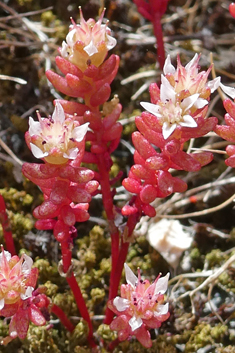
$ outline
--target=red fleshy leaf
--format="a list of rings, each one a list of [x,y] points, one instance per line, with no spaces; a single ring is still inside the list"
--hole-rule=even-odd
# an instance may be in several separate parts
[[[38,326],[42,326],[46,324],[46,321],[40,310],[35,306],[37,305],[31,304],[29,308],[29,317],[32,322],[36,325]]]
[[[233,3],[232,2],[229,6],[229,11],[233,18],[234,17],[235,19],[235,4]]]
[[[78,77],[81,79],[84,77],[83,73],[77,66],[73,64],[69,61],[60,56],[57,56],[55,60],[56,62],[57,67],[59,68],[61,72],[65,75],[69,73]]]
[[[90,97],[90,102],[91,106],[95,107],[101,105],[106,102],[109,98],[111,93],[111,89],[109,84],[107,83],[106,82],[103,86]]]

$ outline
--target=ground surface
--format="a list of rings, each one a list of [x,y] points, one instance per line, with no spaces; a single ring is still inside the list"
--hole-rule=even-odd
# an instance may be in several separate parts
[[[226,168],[224,163],[225,155],[218,152],[225,149],[226,143],[212,134],[195,143],[195,147],[217,150],[213,162],[198,173],[178,174],[188,182],[189,192],[156,204],[159,214],[174,215],[193,237],[192,245],[183,254],[178,265],[173,269],[159,253],[151,247],[146,239],[148,220],[144,220],[132,245],[127,260],[134,270],[139,266],[146,277],[152,279],[160,272],[171,272],[170,298],[171,316],[158,332],[152,332],[154,343],[151,352],[235,352],[235,270],[233,258],[235,253],[235,213],[232,196],[235,192],[233,169]],[[48,286],[48,295],[72,317],[75,323],[79,323],[79,315],[63,278],[58,275],[56,265],[60,256],[58,247],[50,233],[36,231],[33,227],[32,210],[42,201],[40,190],[21,177],[21,161],[34,162],[33,158],[24,141],[24,134],[27,129],[29,115],[35,116],[35,110],[39,109],[42,115],[52,114],[53,100],[59,95],[49,86],[45,77],[45,69],[54,68],[57,50],[68,31],[70,17],[79,20],[78,4],[82,6],[85,19],[96,16],[102,4],[97,0],[73,2],[49,0],[45,1],[13,0],[0,2],[0,141],[2,147],[0,153],[0,190],[6,201],[17,250],[26,249],[35,260],[40,270],[40,283]],[[160,74],[156,60],[155,40],[151,25],[139,15],[131,0],[106,0],[103,5],[107,8],[106,14],[118,43],[113,52],[121,56],[120,71],[112,85],[113,93],[118,95],[123,106],[124,132],[123,141],[114,155],[114,175],[120,167],[127,174],[132,162],[130,133],[134,130],[133,116],[140,113],[140,100],[148,101],[148,84],[159,80]],[[176,55],[180,53],[181,61],[185,65],[197,52],[202,54],[200,63],[203,70],[210,66],[210,51],[213,55],[216,73],[221,76],[224,83],[235,84],[235,21],[228,12],[229,1],[197,0],[170,0],[167,12],[163,19],[163,27],[166,52],[171,54],[175,64]],[[106,228],[94,227],[94,221],[78,226],[79,237],[75,244],[74,254],[77,264],[77,273],[82,290],[90,309],[95,314],[94,325],[97,329],[97,337],[108,341],[112,335],[107,327],[100,325],[99,315],[103,315],[103,309],[108,289],[108,276],[110,269],[110,244]],[[55,320],[53,329],[30,327],[28,338],[23,342],[16,340],[6,347],[0,347],[0,352],[34,353],[39,352],[91,352],[86,346],[86,330],[84,324],[80,322],[75,333],[69,336]],[[209,113],[223,122],[224,109],[219,95],[215,92]],[[148,352],[133,340],[117,346],[116,352]],[[100,200],[96,198],[90,208],[92,216],[102,218],[102,208]],[[115,201],[121,205],[128,197],[121,188]],[[8,326],[3,321],[0,325],[0,336],[6,336]],[[231,202],[223,207],[218,206],[230,198]],[[12,156],[11,150],[19,159]]]

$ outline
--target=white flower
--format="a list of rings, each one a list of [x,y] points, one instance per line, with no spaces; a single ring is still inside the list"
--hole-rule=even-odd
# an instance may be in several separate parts
[[[30,116],[29,121],[29,128],[28,133],[30,137],[30,145],[33,155],[37,158],[45,158],[46,161],[53,164],[61,164],[66,162],[70,159],[76,159],[79,152],[79,144],[84,138],[88,129],[89,122],[80,126],[79,123],[72,119],[65,119],[65,113],[60,103],[56,103],[54,112],[51,118],[42,118],[39,113],[37,113],[39,121],[34,121]]]
[[[80,24],[75,24],[72,20],[72,24],[70,27],[70,31],[66,37],[66,41],[63,41],[61,51],[61,55],[77,66],[83,71],[87,68],[88,64],[88,60],[92,64],[98,67],[102,64],[108,51],[112,49],[116,44],[116,39],[110,36],[111,30],[107,26],[107,24],[101,24],[104,16],[104,10],[102,13],[98,21],[96,23],[94,19],[90,19],[87,21],[84,20],[81,8],[80,9]]]
[[[197,123],[191,115],[190,109],[193,107],[197,109],[201,109],[208,104],[208,100],[199,97],[199,93],[194,94],[184,99],[180,100],[177,99],[177,94],[174,89],[166,78],[162,74],[162,82],[160,90],[160,99],[157,104],[142,102],[140,103],[143,108],[157,117],[158,117],[162,126],[162,132],[164,139],[167,139],[174,131],[178,126],[188,127],[192,128],[197,126]]]
[[[206,88],[210,88],[210,93],[212,93],[219,87],[220,83],[220,77],[216,77],[216,78],[208,82],[208,76],[211,70],[211,66],[207,71],[198,72],[198,64],[200,59],[200,55],[196,54],[191,60],[184,68],[181,64],[179,56],[177,62],[177,69],[172,65],[170,55],[167,56],[163,69],[164,75],[166,75],[174,78],[174,88],[177,93],[184,89],[188,89],[191,94],[200,93],[201,95]]]
[[[141,102],[141,106],[149,112],[159,118],[159,122],[162,126],[162,132],[164,139],[167,139],[175,130],[178,126],[193,128],[198,126],[193,117],[196,110],[204,108],[207,104],[211,93],[213,93],[220,85],[220,76],[208,82],[208,76],[211,70],[211,66],[207,71],[198,72],[198,63],[201,55],[196,54],[190,62],[184,67],[181,64],[179,57],[177,59],[177,69],[172,65],[170,56],[168,55],[165,62],[163,70],[164,75],[161,76],[160,96],[156,104]]]

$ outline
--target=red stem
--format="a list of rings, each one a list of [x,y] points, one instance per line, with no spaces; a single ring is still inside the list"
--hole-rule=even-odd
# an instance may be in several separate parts
[[[76,303],[82,317],[87,323],[89,328],[88,339],[90,346],[94,348],[95,347],[97,346],[94,341],[93,336],[93,330],[92,323],[90,317],[85,301],[83,297],[79,286],[77,282],[73,272],[72,272],[70,277],[66,277],[66,279],[72,291],[75,298]]]
[[[62,309],[55,304],[53,304],[51,308],[51,312],[55,314],[60,320],[61,322],[69,332],[71,332],[73,331],[75,327],[74,326],[68,318]]]
[[[120,342],[120,341],[117,337],[116,339],[108,344],[107,349],[109,352],[113,352],[113,350],[117,347]]]
[[[72,253],[70,247],[69,242],[62,242],[61,245],[62,258],[63,266],[63,271],[66,275],[67,273],[66,279],[74,296],[77,306],[82,317],[87,323],[89,328],[88,339],[89,343],[91,347],[96,347],[96,345],[93,339],[93,329],[92,324],[88,310],[85,301],[83,297],[79,286],[77,282],[73,271],[71,269],[71,274],[69,269],[72,263],[71,261],[72,259]]]
[[[2,225],[4,238],[5,240],[6,246],[6,250],[8,250],[11,254],[12,256],[17,254],[16,253],[16,252],[10,225],[8,217],[6,211],[6,207],[4,199],[2,195],[0,195],[0,221]]]
[[[112,269],[110,279],[110,288],[112,285],[113,277],[117,262],[118,258],[119,246],[119,232],[117,228],[114,223],[113,200],[112,194],[110,188],[109,171],[105,162],[105,159],[103,155],[98,155],[98,163],[97,163],[99,170],[100,178],[100,182],[102,194],[103,203],[106,214],[109,222],[109,226],[111,237],[111,247],[112,265]]]
[[[69,246],[68,240],[60,243],[61,247],[62,259],[63,268],[63,272],[66,274],[68,271],[71,265],[72,261],[72,252]]]
[[[116,267],[114,271],[115,277],[114,275],[112,286],[110,286],[109,296],[109,300],[113,299],[117,295],[118,289],[120,282],[124,265],[128,252],[129,246],[129,242],[124,242],[126,243],[122,243],[121,248],[119,253],[118,262]],[[112,321],[114,314],[113,310],[112,312],[107,306],[106,309],[104,323],[109,325]]]
[[[161,21],[161,16],[159,12],[155,12],[153,16],[154,16],[153,23],[154,34],[157,40],[157,53],[159,65],[161,70],[163,70],[164,65],[165,61],[165,50],[164,45],[162,28]]]
[[[119,285],[121,280],[122,272],[126,259],[128,252],[129,247],[129,243],[128,241],[124,242],[122,239],[121,247],[118,258],[117,263],[117,264],[114,270],[114,274],[112,286],[110,286],[109,296],[109,300],[113,299],[117,294]],[[128,236],[129,238],[132,234],[134,229],[140,218],[141,214],[139,213],[140,214],[135,214],[130,216],[127,223],[128,231]],[[114,314],[107,306],[106,308],[104,324],[110,324],[113,318]]]

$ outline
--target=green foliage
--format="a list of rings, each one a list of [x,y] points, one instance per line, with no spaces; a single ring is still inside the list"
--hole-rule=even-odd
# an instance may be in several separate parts
[[[197,351],[199,349],[206,346],[207,345],[213,345],[218,342],[223,342],[223,340],[226,334],[228,334],[228,328],[227,326],[220,323],[213,327],[212,328],[209,324],[205,324],[203,323],[196,326],[189,339],[185,346],[185,352],[189,353],[193,353]]]

